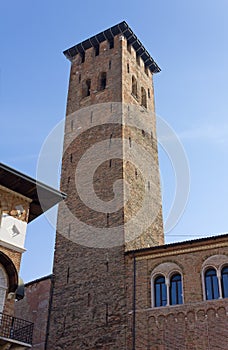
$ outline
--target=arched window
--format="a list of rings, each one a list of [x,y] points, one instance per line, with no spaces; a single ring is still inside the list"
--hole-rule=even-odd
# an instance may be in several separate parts
[[[181,275],[179,274],[175,274],[171,277],[170,282],[170,305],[182,304],[183,303],[182,296],[182,286]]]
[[[222,269],[221,273],[221,277],[222,291],[222,296],[223,298],[227,298],[228,296],[228,266],[226,266]]]
[[[100,75],[99,80],[99,85],[98,90],[102,91],[103,90],[106,88],[107,78],[106,72],[102,72]]]
[[[213,268],[209,268],[211,269],[206,270],[205,275],[205,284],[206,298],[207,300],[218,299],[219,297],[219,287],[217,275],[216,270]]]
[[[5,301],[6,292],[8,288],[8,283],[7,276],[5,270],[1,264],[0,266],[0,312],[3,312]]]
[[[146,109],[147,107],[147,100],[146,91],[142,86],[141,88],[141,105],[145,107]]]
[[[132,93],[136,98],[137,96],[137,81],[135,77],[136,76],[132,76]]]
[[[157,277],[156,278],[154,282],[154,287],[155,305],[153,306],[157,307],[162,306],[166,306],[167,304],[167,290],[165,281],[165,277],[161,275]]]
[[[182,283],[183,279],[180,267],[176,263],[172,262],[163,262],[155,267],[152,272],[151,277],[151,295],[152,307],[166,306],[173,305],[184,304],[184,293]],[[150,188],[150,184],[148,182],[148,188]]]

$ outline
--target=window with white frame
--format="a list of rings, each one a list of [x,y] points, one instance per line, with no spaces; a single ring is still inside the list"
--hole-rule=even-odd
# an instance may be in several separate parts
[[[158,307],[165,306],[183,304],[183,295],[182,276],[180,268],[177,264],[173,263],[164,263],[157,266],[152,272],[151,283],[152,305],[154,307]]]
[[[178,273],[176,273],[172,275],[170,279],[170,286],[169,290],[170,294],[170,305],[182,304],[183,303],[182,298],[182,279],[180,274]]]
[[[217,273],[216,269],[212,268],[210,268],[205,271],[205,292],[206,298],[207,300],[218,299],[219,297],[219,286]]]
[[[202,266],[202,276],[203,298],[205,300],[212,300],[217,299],[228,298],[228,257],[225,255],[219,254],[217,255],[213,255],[207,258],[204,262]]]
[[[154,281],[154,291],[155,303],[154,301],[156,307],[161,306],[166,306],[167,304],[167,289],[165,279],[166,278],[162,275],[160,275],[156,277]]]
[[[228,296],[228,265],[226,266],[224,266],[221,271],[221,276],[222,292],[222,296],[223,298],[227,298]]]
[[[228,257],[224,255],[215,255],[206,259],[203,265],[202,270],[202,274],[203,294],[204,300],[211,300],[224,298],[228,298]]]

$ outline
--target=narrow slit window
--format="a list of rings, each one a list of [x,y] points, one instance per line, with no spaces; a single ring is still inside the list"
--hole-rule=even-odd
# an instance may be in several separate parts
[[[148,68],[145,64],[144,66],[144,70],[146,75],[148,76]]]
[[[130,73],[130,70],[129,63],[127,63],[127,73]]]
[[[84,50],[81,54],[81,63],[84,63],[85,61],[85,54]]]
[[[133,146],[132,145],[131,137],[129,137],[129,147]]]
[[[113,38],[109,40],[109,49],[113,49],[114,47],[114,38]]]
[[[146,108],[147,108],[147,100],[146,91],[142,86],[141,89],[141,105]]]
[[[100,48],[99,45],[100,44],[94,46],[95,57],[96,56],[98,56],[100,52]]]
[[[140,55],[136,54],[136,61],[139,66],[140,66]]]
[[[104,90],[106,87],[107,81],[107,77],[106,72],[102,72],[100,75],[99,88],[100,91]]]
[[[128,41],[127,43],[127,50],[130,54],[131,52],[131,45]]]
[[[91,79],[87,79],[83,84],[82,94],[83,96],[81,97],[85,97],[90,96],[91,90]]]
[[[136,98],[137,96],[137,81],[134,75],[132,77],[132,93]]]

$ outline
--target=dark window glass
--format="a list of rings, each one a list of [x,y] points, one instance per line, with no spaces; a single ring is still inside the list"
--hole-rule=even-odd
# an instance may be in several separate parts
[[[182,304],[183,303],[182,296],[182,285],[181,276],[180,274],[176,274],[172,276],[170,282],[170,305]]]
[[[154,284],[154,288],[155,302],[155,306],[157,307],[162,306],[166,306],[167,304],[167,291],[165,281],[165,277],[163,276],[159,276],[155,279]]]
[[[228,266],[227,266],[222,269],[221,277],[222,275],[222,293],[224,298],[227,298],[228,296]]]
[[[219,290],[217,274],[215,269],[210,269],[206,271],[205,276],[205,284],[206,298],[207,300],[218,299],[219,297]]]

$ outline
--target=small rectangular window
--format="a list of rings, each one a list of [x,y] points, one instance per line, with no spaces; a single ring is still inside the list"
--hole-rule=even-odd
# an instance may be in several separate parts
[[[100,91],[105,89],[106,88],[107,78],[106,72],[102,72],[100,75],[99,88]]]
[[[140,57],[137,53],[136,55],[136,61],[139,66],[140,66]]]
[[[99,48],[100,50],[99,43],[98,45],[94,46],[95,56],[98,56],[99,54]]]
[[[81,54],[81,63],[84,63],[85,61],[85,54],[84,50]]]
[[[114,47],[114,39],[113,38],[109,40],[109,49],[113,49]]]
[[[148,76],[149,75],[148,72],[148,68],[145,64],[144,66],[144,70],[146,75]]]
[[[130,54],[131,52],[131,45],[128,41],[127,43],[127,49]]]

